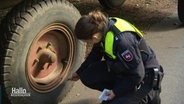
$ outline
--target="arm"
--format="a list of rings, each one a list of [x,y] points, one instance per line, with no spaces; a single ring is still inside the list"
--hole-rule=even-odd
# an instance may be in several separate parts
[[[97,61],[101,61],[101,59],[103,55],[103,51],[102,50],[101,52],[102,48],[100,44],[94,44],[92,49],[90,53],[86,59],[81,65],[78,70],[74,73],[73,72],[72,76],[67,80],[76,81],[80,79],[80,76],[79,76],[81,72],[87,68],[90,64]]]
[[[86,68],[92,63],[96,62],[97,61],[101,61],[103,54],[102,48],[99,42],[98,44],[94,44],[92,49],[90,53],[86,59],[81,65],[77,71],[75,72],[78,74],[82,72],[84,69],[85,71],[85,67]]]

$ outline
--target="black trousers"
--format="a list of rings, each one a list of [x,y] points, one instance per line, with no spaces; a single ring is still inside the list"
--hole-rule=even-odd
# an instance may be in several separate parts
[[[153,78],[152,71],[147,71],[145,77],[144,82],[141,86],[140,89],[138,89],[135,91],[130,92],[129,94],[123,95],[119,97],[116,97],[111,101],[102,102],[102,104],[160,104],[160,99],[159,94],[160,96],[160,90],[153,90],[152,87],[152,82]],[[92,64],[81,73],[79,75],[81,80],[84,85],[90,88],[101,91],[106,88],[107,89],[112,89],[115,81],[117,77],[117,75],[110,71],[109,73],[107,65],[105,61],[101,61]]]

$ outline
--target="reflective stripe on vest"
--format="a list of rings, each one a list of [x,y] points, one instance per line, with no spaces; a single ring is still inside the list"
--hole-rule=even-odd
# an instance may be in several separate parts
[[[105,48],[104,46],[105,52],[110,58],[115,59],[116,59],[116,57],[113,52],[113,46],[114,40],[114,36],[113,32],[109,31],[106,35],[105,40],[105,46],[104,44]]]
[[[115,19],[116,21],[114,25],[115,26],[121,31],[119,32],[132,31],[130,32],[135,32],[141,37],[143,37],[142,33],[134,26],[125,20],[113,17],[109,18],[111,19]],[[110,58],[115,59],[116,59],[116,56],[114,55],[113,48],[114,39],[114,35],[112,31],[108,31],[105,38],[104,50],[105,52]]]

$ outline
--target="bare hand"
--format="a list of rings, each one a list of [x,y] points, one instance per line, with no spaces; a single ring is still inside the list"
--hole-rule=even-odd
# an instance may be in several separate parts
[[[108,99],[106,100],[113,100],[113,99],[115,96],[114,92],[111,90],[107,93],[106,92],[106,96],[108,96]]]
[[[67,80],[76,81],[80,79],[80,77],[79,76],[76,72],[72,74],[72,76]]]

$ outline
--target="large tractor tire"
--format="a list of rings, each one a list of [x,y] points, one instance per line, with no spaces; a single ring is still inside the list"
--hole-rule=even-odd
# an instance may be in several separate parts
[[[178,0],[178,15],[180,20],[184,25],[184,0]]]
[[[76,23],[80,17],[80,13],[78,11],[73,5],[68,2],[64,0],[24,0],[12,9],[5,18],[2,22],[0,29],[0,69],[1,83],[3,91],[3,104],[56,104],[61,101],[66,94],[72,86],[72,82],[67,80],[71,73],[75,71],[80,65],[85,55],[85,44],[80,41],[76,39],[73,33]]]
[[[100,4],[106,9],[113,9],[121,6],[125,1],[126,0],[99,0]]]

